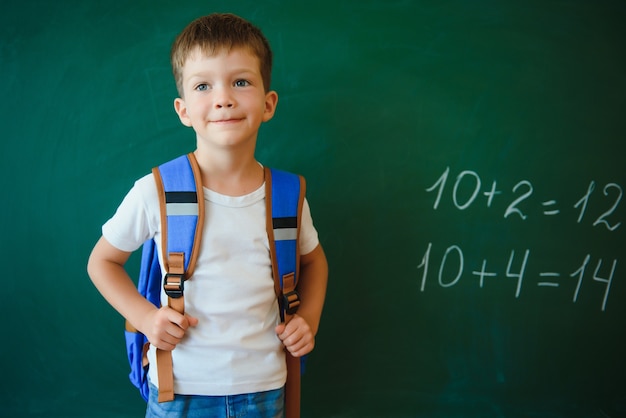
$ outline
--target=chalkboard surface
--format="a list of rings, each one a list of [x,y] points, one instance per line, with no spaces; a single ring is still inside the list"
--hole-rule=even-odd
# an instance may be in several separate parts
[[[86,260],[104,221],[110,217],[128,188],[154,165],[194,149],[194,134],[179,123],[171,105],[176,93],[167,61],[174,36],[193,18],[214,11],[231,11],[251,20],[264,30],[275,50],[274,87],[280,98],[276,117],[261,130],[257,158],[265,164],[305,174],[314,218],[330,262],[329,292],[320,332],[303,381],[303,417],[626,417],[626,143],[626,3],[619,1],[326,1],[306,2],[138,1],[25,1],[3,5],[0,15],[0,115],[1,121],[3,303],[0,396],[4,417],[143,417],[144,403],[128,381],[121,318],[96,292],[85,273]],[[129,268],[136,273],[139,257],[133,256]]]

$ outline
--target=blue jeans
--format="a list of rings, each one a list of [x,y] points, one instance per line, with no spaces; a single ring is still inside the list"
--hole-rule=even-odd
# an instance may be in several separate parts
[[[150,394],[146,412],[146,418],[202,418],[206,417],[215,418],[237,418],[241,417],[252,418],[282,418],[284,407],[284,388],[264,392],[227,396],[175,395],[174,401],[158,403],[156,386],[150,385]]]

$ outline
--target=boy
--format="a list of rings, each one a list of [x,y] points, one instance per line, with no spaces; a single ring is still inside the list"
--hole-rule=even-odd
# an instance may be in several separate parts
[[[103,235],[93,249],[87,267],[93,283],[110,304],[151,342],[148,359],[154,365],[156,349],[172,351],[175,401],[159,403],[156,396],[159,384],[155,366],[149,369],[150,393],[146,416],[211,416],[280,417],[283,413],[285,375],[285,348],[295,357],[301,357],[313,349],[325,296],[328,266],[305,200],[299,238],[301,268],[298,289],[301,300],[299,310],[287,324],[280,324],[272,274],[265,220],[264,168],[254,158],[257,135],[260,125],[273,117],[278,99],[277,93],[270,90],[272,55],[268,42],[259,29],[239,17],[229,14],[214,14],[192,21],[177,38],[172,47],[171,60],[179,96],[173,104],[183,125],[194,128],[198,146],[194,153],[201,171],[206,210],[201,250],[193,275],[185,284],[185,315],[165,306],[157,309],[138,293],[124,266],[130,254],[153,236],[159,248],[161,230],[157,190],[152,173],[139,179],[124,199],[114,216],[102,226]]]

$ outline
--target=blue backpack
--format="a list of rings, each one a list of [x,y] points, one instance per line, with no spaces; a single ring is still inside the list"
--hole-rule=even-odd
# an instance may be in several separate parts
[[[156,306],[160,307],[161,285],[168,296],[168,305],[184,314],[184,281],[191,278],[199,250],[205,211],[200,171],[194,154],[190,153],[154,168],[153,172],[159,193],[162,235],[162,255],[167,272],[163,280],[155,242],[151,239],[143,244],[138,291]],[[305,193],[305,182],[301,176],[273,169],[265,168],[267,228],[274,281],[281,321],[288,322],[301,303],[296,288],[299,271],[299,255],[298,238],[301,212]],[[147,338],[126,322],[126,343],[129,362],[131,367],[130,380],[140,391],[143,398],[147,401],[149,394],[147,373],[149,366],[146,355],[149,345]],[[300,360],[286,352],[288,373],[285,398],[287,417],[298,417],[300,408]],[[157,365],[159,380],[159,402],[170,401],[174,396],[171,351],[157,350]]]

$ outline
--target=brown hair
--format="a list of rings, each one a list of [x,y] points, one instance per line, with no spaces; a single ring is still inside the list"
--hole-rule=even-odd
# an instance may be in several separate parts
[[[229,51],[235,48],[246,48],[260,60],[260,70],[266,92],[270,90],[272,62],[272,53],[269,43],[259,28],[244,19],[233,14],[221,13],[215,13],[194,20],[178,35],[172,46],[170,57],[174,76],[179,95],[183,98],[182,77],[182,68],[191,53],[198,47],[206,54],[210,56],[222,49]]]

